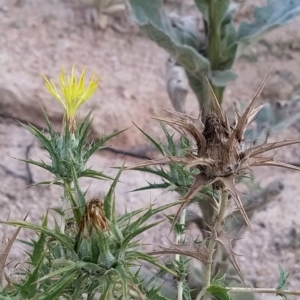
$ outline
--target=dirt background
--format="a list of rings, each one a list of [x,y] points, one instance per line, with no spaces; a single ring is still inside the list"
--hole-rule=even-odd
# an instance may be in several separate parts
[[[16,122],[15,118],[30,122],[42,127],[45,125],[40,108],[40,104],[44,107],[56,128],[60,128],[63,112],[61,106],[46,92],[41,73],[56,80],[62,65],[68,71],[75,62],[78,71],[86,65],[89,76],[94,71],[103,76],[100,87],[92,99],[81,108],[82,117],[95,105],[92,138],[97,139],[103,135],[129,127],[126,132],[112,140],[111,146],[124,151],[141,152],[148,143],[140,132],[131,125],[133,121],[155,137],[162,138],[162,133],[158,124],[149,117],[155,113],[161,114],[161,109],[172,109],[166,92],[164,78],[166,53],[140,33],[119,33],[109,27],[103,31],[95,29],[84,22],[85,6],[72,0],[22,0],[18,1],[0,0],[0,6],[0,158],[0,220],[5,220],[9,214],[11,219],[21,219],[29,212],[28,221],[39,222],[47,208],[59,205],[61,191],[54,187],[28,187],[28,183],[51,179],[48,173],[34,167],[28,167],[14,158],[47,159],[47,154],[29,133]],[[300,173],[272,168],[255,170],[256,179],[264,186],[276,178],[283,181],[285,188],[281,195],[263,211],[257,213],[253,219],[255,237],[246,232],[235,251],[243,256],[238,258],[245,275],[258,287],[276,287],[278,278],[278,261],[286,268],[291,268],[289,288],[300,289],[300,248],[296,241],[300,234]],[[261,101],[273,103],[284,100],[291,104],[291,99],[299,94],[300,86],[300,18],[298,17],[287,25],[270,33],[262,42],[251,47],[237,62],[234,69],[239,75],[238,79],[228,85],[225,95],[225,108],[235,101],[249,101],[266,73],[272,69],[272,76],[263,93]],[[135,172],[127,172],[122,177],[116,193],[119,214],[126,209],[148,206],[150,202],[165,203],[172,201],[176,194],[163,194],[159,191],[128,193],[133,189],[146,185],[146,181],[159,181],[156,177]],[[93,167],[113,176],[116,172],[112,167],[121,165],[126,156],[106,151],[94,156],[91,162]],[[144,234],[144,241],[154,245],[167,243],[166,235],[169,229],[165,222],[160,229]],[[89,189],[88,197],[101,196],[109,187],[109,182],[84,180],[82,186]],[[299,146],[293,146],[279,152],[277,157],[286,162],[300,162]],[[296,125],[281,132],[270,139],[296,138],[300,136]],[[191,114],[199,109],[193,94],[189,91],[186,111]],[[239,9],[238,19],[249,16],[252,1]],[[20,244],[13,249],[10,257],[19,259],[23,256]],[[21,238],[33,234],[22,230]],[[262,299],[276,299],[271,296]],[[193,8],[187,4],[186,10]],[[7,228],[8,235],[12,228]]]

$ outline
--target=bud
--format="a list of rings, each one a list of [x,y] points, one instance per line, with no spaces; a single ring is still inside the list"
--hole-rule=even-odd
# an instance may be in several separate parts
[[[112,267],[116,262],[115,258],[112,254],[109,248],[109,225],[103,207],[103,203],[98,199],[92,199],[86,204],[86,208],[79,225],[79,229],[76,238],[75,246],[75,250],[81,260],[85,261],[99,264],[102,268],[108,269]]]

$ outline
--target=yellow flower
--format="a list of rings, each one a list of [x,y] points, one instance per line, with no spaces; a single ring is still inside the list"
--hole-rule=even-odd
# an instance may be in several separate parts
[[[58,92],[57,88],[52,79],[48,80],[44,74],[45,83],[46,87],[51,94],[64,106],[66,115],[69,121],[73,121],[80,106],[85,102],[93,95],[97,88],[99,80],[102,78],[100,77],[96,77],[94,73],[88,85],[85,88],[85,66],[78,81],[78,83],[74,74],[74,66],[73,64],[71,76],[66,77],[65,72],[63,66],[59,79],[60,87],[62,95]]]

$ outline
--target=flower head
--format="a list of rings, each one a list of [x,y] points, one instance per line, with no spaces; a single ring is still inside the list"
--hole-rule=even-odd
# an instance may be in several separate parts
[[[117,262],[110,250],[108,237],[109,235],[109,223],[106,217],[104,209],[104,205],[102,201],[96,198],[94,198],[86,203],[85,211],[80,221],[79,227],[77,235],[75,239],[75,244],[74,248],[78,255],[81,260],[96,263],[105,268],[108,269],[113,266]]]
[[[62,71],[59,77],[59,82],[61,91],[61,95],[58,91],[57,88],[52,79],[48,80],[44,74],[45,83],[46,87],[51,94],[62,104],[65,109],[66,116],[69,121],[74,119],[77,111],[81,105],[85,102],[93,95],[97,88],[100,77],[98,77],[94,74],[91,79],[88,85],[85,86],[85,68],[84,68],[78,81],[77,80],[74,73],[74,64],[73,66],[71,75],[66,76],[63,66]]]
[[[235,183],[235,179],[243,174],[252,167],[259,166],[277,166],[296,170],[300,171],[300,168],[275,160],[273,156],[263,156],[264,153],[274,149],[293,144],[300,143],[300,139],[288,140],[272,143],[268,143],[266,138],[263,144],[257,145],[246,142],[243,136],[245,131],[249,125],[263,106],[254,107],[265,84],[267,78],[263,82],[254,97],[245,111],[241,116],[236,112],[236,121],[233,127],[229,125],[229,121],[220,106],[212,90],[212,97],[213,109],[210,114],[206,117],[204,124],[198,119],[193,118],[187,115],[175,112],[173,114],[177,116],[177,119],[167,119],[155,118],[168,124],[185,136],[189,138],[194,146],[185,157],[172,156],[168,156],[161,159],[147,161],[134,166],[134,168],[152,165],[167,164],[175,163],[184,165],[188,169],[193,167],[198,169],[198,174],[194,176],[195,178],[194,182],[187,193],[183,198],[183,201],[173,221],[173,226],[177,221],[179,216],[192,199],[202,188],[208,185],[212,185],[215,189],[222,190],[229,192],[234,200],[238,210],[241,212],[247,224],[252,228],[241,201]]]

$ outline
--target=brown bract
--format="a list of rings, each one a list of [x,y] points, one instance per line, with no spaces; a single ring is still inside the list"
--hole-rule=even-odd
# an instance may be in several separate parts
[[[103,208],[103,202],[98,199],[95,198],[87,202],[85,212],[81,219],[79,227],[78,235],[85,236],[83,237],[89,238],[91,234],[92,229],[98,229],[103,231],[107,231],[109,228],[108,222]]]
[[[211,88],[213,108],[211,112],[206,118],[204,123],[198,118],[193,118],[187,115],[175,112],[171,112],[178,118],[174,119],[170,119],[154,118],[166,123],[191,140],[195,147],[184,157],[167,156],[163,158],[155,160],[150,160],[136,165],[131,168],[163,164],[183,164],[188,169],[194,167],[198,169],[199,173],[195,175],[195,179],[187,194],[183,197],[181,205],[173,221],[172,228],[177,221],[179,216],[189,203],[194,196],[205,186],[212,185],[215,189],[227,191],[231,194],[238,208],[251,230],[251,225],[240,199],[238,192],[235,185],[235,179],[253,167],[258,166],[277,166],[300,171],[300,168],[275,160],[273,156],[262,156],[264,153],[274,149],[293,144],[300,143],[300,139],[288,140],[272,143],[268,143],[266,138],[263,144],[249,147],[249,141],[245,142],[243,135],[248,126],[252,122],[263,105],[255,107],[256,102],[269,76],[269,74],[262,83],[246,110],[241,116],[235,111],[235,125],[231,127],[225,113],[220,106],[216,97]]]

